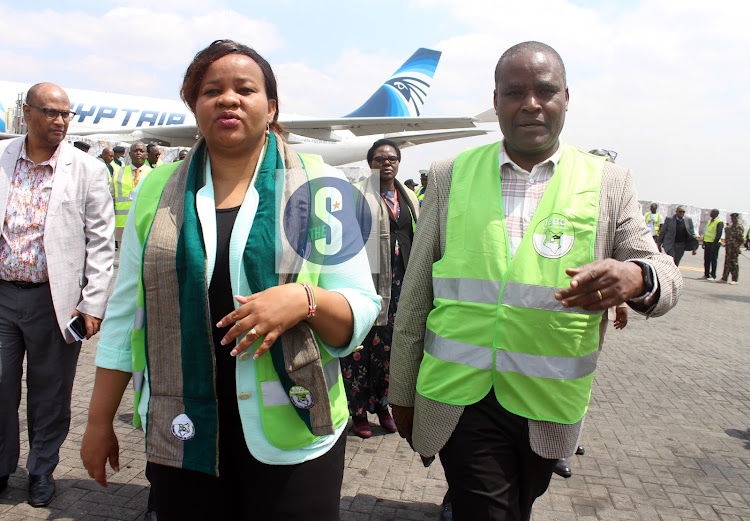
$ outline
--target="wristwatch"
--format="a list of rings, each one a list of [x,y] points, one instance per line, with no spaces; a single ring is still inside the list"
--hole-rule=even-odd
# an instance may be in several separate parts
[[[643,297],[647,295],[653,291],[654,287],[653,271],[650,265],[644,262],[636,260],[631,261],[638,264],[641,269],[642,273],[642,277],[644,285],[644,290],[637,298]]]

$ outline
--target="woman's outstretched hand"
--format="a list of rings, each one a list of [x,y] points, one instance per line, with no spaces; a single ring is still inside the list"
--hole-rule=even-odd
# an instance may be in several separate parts
[[[231,350],[231,355],[235,356],[247,349],[259,338],[266,336],[254,354],[255,359],[263,355],[283,333],[306,318],[308,311],[308,303],[306,291],[301,284],[289,283],[280,286],[276,286],[250,296],[234,296],[241,306],[221,319],[217,324],[219,328],[231,326],[221,341],[222,345],[227,345],[247,331],[245,337]]]

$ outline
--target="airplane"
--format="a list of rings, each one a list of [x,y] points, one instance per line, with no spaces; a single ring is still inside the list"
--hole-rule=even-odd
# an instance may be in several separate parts
[[[477,128],[474,122],[482,122],[483,118],[461,117],[422,117],[421,112],[442,52],[421,47],[357,109],[340,118],[322,119],[282,113],[279,120],[285,131],[285,138],[298,151],[320,154],[327,163],[336,166],[362,160],[375,140],[384,137],[390,138],[402,148],[426,143],[487,134],[487,130]],[[132,143],[138,141],[169,146],[191,147],[199,135],[195,118],[182,101],[64,88],[71,100],[71,110],[77,114],[71,119],[68,132],[69,136],[82,136],[114,142]],[[0,138],[14,137],[22,133],[18,127],[18,118],[25,94],[31,85],[0,80]]]

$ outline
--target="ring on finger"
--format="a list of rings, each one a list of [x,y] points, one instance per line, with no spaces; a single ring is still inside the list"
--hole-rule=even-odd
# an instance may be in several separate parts
[[[597,290],[597,294],[600,301],[603,300],[603,296],[600,290]]]
[[[257,336],[257,332],[255,328],[254,327],[249,330],[249,332],[252,336],[253,335]]]

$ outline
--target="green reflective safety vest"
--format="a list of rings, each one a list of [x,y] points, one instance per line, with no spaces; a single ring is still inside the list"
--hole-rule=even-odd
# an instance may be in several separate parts
[[[124,228],[127,219],[127,215],[132,205],[132,191],[135,189],[134,172],[131,164],[120,168],[118,172],[113,176],[114,190],[115,224],[116,228]],[[142,167],[139,182],[142,182],[151,169],[145,162]]]
[[[109,182],[111,183],[116,175],[118,174],[121,168],[122,167],[113,161],[108,164],[108,165],[105,163],[109,177]],[[110,167],[112,168],[112,172],[110,172]]]
[[[601,177],[605,160],[565,145],[558,164],[516,253],[511,257],[503,204],[498,154],[501,142],[466,150],[455,159],[448,207],[445,250],[443,258],[433,264],[433,309],[427,318],[423,357],[416,388],[422,396],[449,404],[466,405],[478,402],[494,387],[496,397],[504,408],[523,417],[566,424],[579,422],[587,410],[598,353],[601,311],[589,312],[576,308],[565,308],[553,297],[558,288],[568,287],[571,279],[564,270],[592,262],[598,217]]]
[[[321,438],[312,434],[295,409],[274,368],[271,355],[267,354],[255,360],[257,392],[260,397],[262,426],[267,439],[273,445],[281,449],[290,450],[307,446]],[[134,213],[135,226],[144,252],[153,219],[163,191],[169,178],[180,163],[172,163],[152,170],[147,179],[147,185],[140,190]],[[133,425],[137,427],[141,425],[138,407],[142,394],[146,364],[146,333],[147,319],[145,311],[145,295],[141,268],[139,278],[135,323],[131,338],[134,394],[134,406]],[[337,429],[348,420],[349,412],[338,358],[332,356],[316,336],[321,356],[321,361],[328,386],[333,426]],[[300,154],[308,180],[324,174],[324,163],[320,156],[312,154]],[[301,268],[296,282],[317,285],[321,266],[307,261]],[[237,358],[244,360],[243,355],[250,357],[266,337],[261,337],[246,351]]]
[[[420,206],[422,206],[426,190],[426,187],[422,186],[419,186],[415,193]]]
[[[662,221],[662,216],[658,213],[653,214],[649,210],[644,216],[647,225],[650,221],[652,215],[655,215],[654,222],[654,233],[658,235]]]
[[[708,223],[703,241],[704,242],[714,242],[721,239],[721,237],[717,237],[717,228],[719,223],[724,223],[721,219],[717,218]]]

